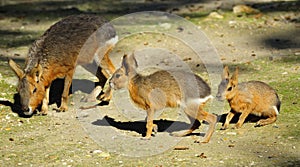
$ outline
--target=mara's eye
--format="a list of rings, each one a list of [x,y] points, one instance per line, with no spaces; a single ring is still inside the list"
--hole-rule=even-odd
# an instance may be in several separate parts
[[[228,88],[227,91],[231,91],[232,90],[232,86]]]
[[[34,88],[33,91],[34,94],[37,90],[37,88]]]
[[[121,75],[120,74],[116,74],[116,78],[119,78]]]

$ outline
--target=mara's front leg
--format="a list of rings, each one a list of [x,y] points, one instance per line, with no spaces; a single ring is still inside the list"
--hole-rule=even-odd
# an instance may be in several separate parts
[[[240,128],[243,124],[245,120],[248,116],[250,114],[250,110],[247,110],[243,111],[239,118],[239,119],[235,126],[236,129]]]
[[[232,108],[226,117],[225,123],[224,124],[221,128],[221,130],[223,130],[227,129],[230,123],[230,122],[234,116],[235,115],[235,111],[233,111]]]
[[[71,72],[70,72],[66,75],[64,83],[64,87],[62,95],[61,104],[61,105],[58,110],[60,112],[64,112],[68,110],[68,100],[70,85],[71,87],[73,73],[75,71],[73,71]]]
[[[50,87],[52,86],[50,86],[46,88],[46,92],[42,103],[41,114],[43,115],[47,115],[48,113],[48,109],[49,99]]]
[[[112,90],[110,85],[108,86],[107,87],[103,92],[104,92],[104,93],[98,96],[97,99],[103,101],[110,101],[110,100],[112,97]]]

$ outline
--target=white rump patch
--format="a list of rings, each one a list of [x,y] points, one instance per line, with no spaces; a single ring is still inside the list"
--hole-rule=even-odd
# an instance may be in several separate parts
[[[118,41],[118,37],[116,34],[116,36],[112,38],[107,41],[106,40],[106,44],[111,45],[115,45]]]
[[[106,52],[106,48],[109,46],[114,45],[118,42],[118,37],[116,34],[116,36],[112,38],[105,42],[105,45],[97,49],[96,53],[95,54],[94,59],[97,65],[100,65],[101,63],[101,62],[100,58],[104,58],[101,56],[104,56],[104,52]],[[102,53],[99,55],[102,57],[97,56],[100,54],[98,53]]]
[[[203,98],[189,99],[185,102],[187,103],[179,102],[178,100],[178,104],[183,107],[187,107],[186,104],[186,103],[189,104],[194,103],[195,104],[199,104],[199,105],[206,102],[211,99],[213,99],[213,97],[214,96],[210,95],[208,96],[207,96]]]
[[[213,96],[211,95],[207,96],[204,98],[202,98],[192,99],[188,101],[188,102],[200,104],[204,103],[211,99],[213,99]]]
[[[273,108],[275,111],[276,115],[279,115],[279,112],[276,106],[273,106]]]

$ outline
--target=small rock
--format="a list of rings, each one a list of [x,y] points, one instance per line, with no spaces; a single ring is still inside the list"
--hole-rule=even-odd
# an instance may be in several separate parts
[[[101,152],[98,156],[103,158],[107,158],[110,157],[110,154],[105,152]]]
[[[5,118],[7,120],[9,120],[11,117],[8,115],[6,115]]]
[[[238,22],[231,20],[227,23],[230,25],[231,25],[231,26],[236,24]]]
[[[161,27],[165,29],[170,29],[171,28],[171,24],[169,23],[163,23],[159,25]]]
[[[275,125],[273,125],[273,128],[279,128],[279,126]]]
[[[101,153],[103,152],[101,150],[94,150],[90,152],[94,154]]]
[[[223,19],[224,17],[224,16],[216,12],[212,12],[207,16],[210,18]]]
[[[237,135],[237,133],[235,132],[228,132],[225,134],[230,135]]]
[[[177,27],[177,32],[181,32],[185,30],[184,29],[183,27]]]
[[[233,7],[233,13],[238,15],[243,14],[256,14],[260,12],[260,11],[249,6],[245,5],[237,5]]]
[[[246,5],[237,5],[233,7],[233,13],[236,14],[240,15],[241,14],[255,14],[259,13],[259,10],[258,10]]]

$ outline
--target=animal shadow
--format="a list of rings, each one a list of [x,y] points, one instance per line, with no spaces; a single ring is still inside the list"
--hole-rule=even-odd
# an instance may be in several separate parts
[[[252,123],[256,122],[261,119],[264,117],[262,117],[256,116],[252,114],[249,114],[245,121],[245,123],[250,123],[248,122]],[[222,126],[225,122],[226,118],[228,114],[227,112],[226,114],[218,115],[218,119],[221,124],[222,122]],[[230,122],[232,124],[233,124],[237,123],[241,114],[242,113],[236,113]]]
[[[116,128],[120,130],[131,131],[137,132],[138,133],[145,137],[147,129],[146,128],[146,121],[139,121],[127,122],[115,121],[115,119],[108,116],[106,116],[102,119],[98,119],[97,121],[92,122],[93,125],[100,126],[111,126]],[[161,120],[154,120],[154,125],[155,123],[158,127],[158,132],[166,132],[170,133],[189,129],[191,126],[192,125],[185,122],[177,121],[164,120],[160,119]],[[193,133],[189,135],[196,135],[200,136],[203,134],[197,133]]]
[[[11,102],[6,100],[0,100],[0,104],[3,105],[7,106],[11,108],[12,112],[17,113],[19,117],[28,118],[32,117],[30,116],[32,115],[25,115],[23,112],[21,108],[20,97],[18,93],[16,95],[15,93],[13,97],[14,99],[14,103]]]
[[[72,85],[70,86],[69,95],[72,94],[77,91],[80,91],[86,94],[90,94],[94,89],[94,88],[100,84],[99,82],[95,82],[85,79],[73,79],[72,81]],[[57,79],[53,81],[50,88],[49,99],[49,105],[53,104],[57,104],[57,106],[60,106],[61,104],[61,99],[64,87],[64,79]],[[95,106],[102,106],[107,105],[110,103],[107,101],[102,101]],[[102,95],[104,93],[101,91],[100,95]]]
[[[50,89],[49,96],[49,105],[55,104],[59,107],[61,103],[62,94],[64,86],[64,79],[57,79],[52,82]],[[25,115],[22,110],[21,106],[20,95],[17,93],[13,95],[14,102],[13,103],[9,101],[5,100],[0,100],[0,104],[11,108],[12,112],[17,113],[19,117],[28,118],[32,117],[36,112],[32,115]],[[73,80],[76,85],[77,86],[72,87],[71,85],[69,92],[69,95],[76,91],[80,90],[81,91],[85,93],[90,93],[97,84],[91,81],[87,80]],[[108,102],[103,101],[98,104],[99,106],[108,105]],[[39,111],[41,106],[37,108]],[[79,86],[82,85],[81,87]]]

